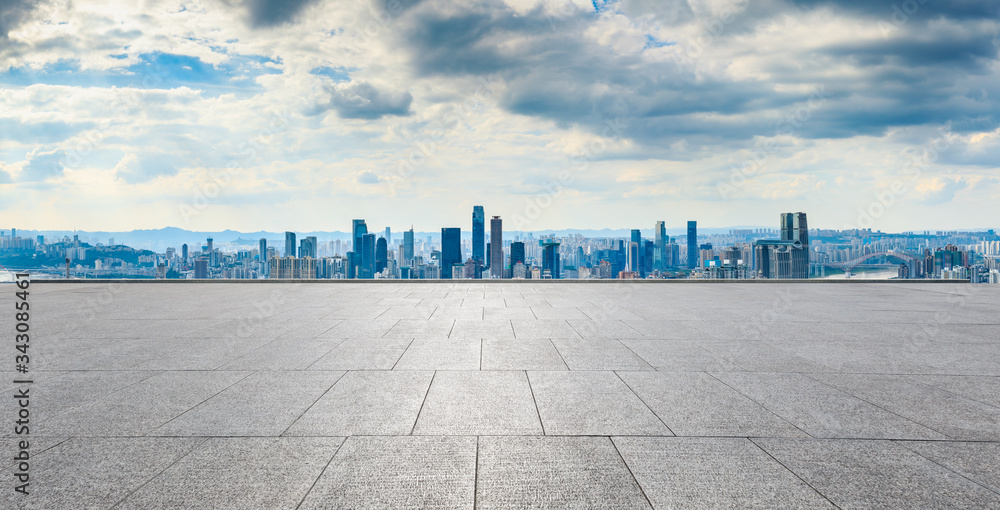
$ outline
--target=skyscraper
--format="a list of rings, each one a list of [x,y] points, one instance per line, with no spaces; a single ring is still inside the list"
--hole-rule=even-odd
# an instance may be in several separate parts
[[[490,241],[491,249],[490,260],[491,258],[490,273],[492,278],[503,278],[504,260],[503,251],[502,228],[502,221],[500,216],[493,216],[491,220],[491,236]]]
[[[188,259],[188,246],[185,242],[185,244],[182,244],[182,263],[186,263]]]
[[[485,254],[484,250],[485,236],[485,218],[483,206],[476,206],[473,207],[472,222],[472,259],[481,266],[485,263]],[[481,278],[481,273],[476,276]]]
[[[462,263],[461,244],[461,228],[442,228],[441,233],[441,279],[451,279],[453,265]]]
[[[653,268],[655,270],[664,270],[667,266],[666,262],[667,256],[666,246],[669,241],[669,239],[665,231],[665,222],[661,220],[662,221],[656,221],[654,229],[654,245]]]
[[[552,279],[559,279],[561,267],[560,263],[558,250],[560,243],[554,241],[548,240],[542,242],[543,251],[542,260],[542,274],[544,279],[546,273],[548,273]]]
[[[630,260],[630,271],[637,272],[641,271],[643,265],[642,246],[641,231],[638,229],[631,229]]]
[[[296,236],[294,232],[285,231],[285,257],[296,257]]]
[[[791,278],[804,279],[809,277],[809,254],[810,254],[807,222],[805,213],[784,213],[780,214],[781,234],[781,239],[762,239],[755,242],[754,248],[755,268],[763,278],[783,279]]]
[[[687,221],[687,267],[690,269],[694,269],[698,267],[698,261],[699,257],[697,239],[697,221]]]
[[[385,237],[381,237],[376,241],[375,256],[375,273],[381,273],[386,268],[388,257],[388,244]]]
[[[412,225],[410,230],[404,232],[403,255],[403,264],[406,266],[412,266],[412,262],[414,257],[414,231]]]
[[[391,244],[392,240],[391,239],[391,231],[390,227],[386,226],[385,229],[384,236],[386,240],[387,244]]]
[[[317,258],[318,246],[317,238],[313,236],[309,236],[300,240],[300,245],[298,254],[299,258],[303,258],[308,257]]]
[[[516,241],[511,243],[510,248],[510,266],[513,267],[518,263],[525,264],[525,246],[523,242]]]
[[[375,234],[363,234],[361,238],[361,250],[360,263],[358,271],[358,278],[363,279],[372,279],[375,271]]]
[[[781,229],[781,240],[788,241],[798,241],[804,246],[808,247],[809,243],[808,231],[806,213],[800,212],[795,213],[782,213],[780,217]]]
[[[268,265],[267,256],[267,247],[266,238],[261,238],[259,241],[259,253],[258,257],[259,267],[260,274],[265,275],[267,274]],[[186,252],[186,246],[185,249]]]
[[[359,269],[361,265],[362,250],[362,237],[368,232],[365,220],[361,219],[354,219],[352,223],[352,246],[353,256],[348,260],[353,269],[352,273],[358,278],[362,277]]]
[[[213,238],[209,237],[208,239],[207,237],[207,250],[210,254],[214,249],[214,242]]]

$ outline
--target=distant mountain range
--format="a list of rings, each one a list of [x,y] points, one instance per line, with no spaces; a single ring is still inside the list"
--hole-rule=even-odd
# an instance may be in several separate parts
[[[213,238],[215,244],[219,245],[237,242],[241,244],[255,244],[261,238],[267,239],[269,243],[276,242],[284,243],[284,232],[270,232],[266,231],[242,232],[227,229],[222,231],[192,231],[174,227],[166,227],[159,229],[143,229],[124,232],[93,231],[43,230],[18,230],[17,234],[22,237],[33,237],[41,235],[50,240],[77,235],[85,242],[107,244],[112,237],[116,243],[161,252],[170,247],[178,248],[185,243],[192,247],[199,247],[205,243],[207,238]],[[630,229],[562,229],[558,230],[518,231],[504,230],[504,238],[510,240],[530,234],[536,237],[553,235],[557,237],[564,237],[578,234],[587,237],[601,238],[612,237],[616,238],[629,237],[631,233]],[[350,240],[352,233],[337,231],[311,231],[307,232],[295,232],[298,239],[308,236],[315,236],[319,242],[338,240]],[[756,226],[736,226],[723,228],[699,228],[698,235],[726,234],[733,229],[775,228]],[[667,233],[670,237],[686,235],[686,228],[668,228]],[[436,237],[440,236],[440,231],[435,232],[414,232],[417,238]],[[462,229],[462,238],[471,238],[471,227]],[[644,228],[641,233],[647,238],[652,238],[652,228]],[[402,239],[402,231],[392,230],[393,239]],[[371,232],[380,235],[383,230]],[[486,228],[487,236],[489,232],[488,222]]]

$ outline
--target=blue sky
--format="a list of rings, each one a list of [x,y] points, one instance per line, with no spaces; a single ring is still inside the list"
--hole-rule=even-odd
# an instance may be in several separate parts
[[[39,229],[123,230],[174,226],[196,230],[344,230],[356,216],[372,224],[431,231],[444,226],[466,226],[470,208],[480,203],[518,230],[648,227],[658,219],[675,228],[691,218],[706,226],[773,225],[780,211],[808,211],[811,225],[830,228],[867,227],[889,231],[1000,227],[1000,3],[979,1],[717,0],[523,0],[455,2],[400,0],[221,0],[113,2],[11,0],[0,6],[0,225]]]

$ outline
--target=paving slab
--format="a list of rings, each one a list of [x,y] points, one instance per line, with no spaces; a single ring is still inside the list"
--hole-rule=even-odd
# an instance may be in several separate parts
[[[542,430],[532,394],[525,372],[521,371],[438,371],[435,375],[412,433],[423,435],[539,435]]]
[[[295,508],[302,500],[341,444],[342,438],[324,437],[320,438],[210,438],[197,446],[194,450],[124,499],[116,508],[131,509],[143,509],[164,507],[213,509],[220,508]]]
[[[722,438],[663,438],[615,437],[613,441],[650,502],[657,508],[690,508],[694,509],[715,508],[835,508],[830,502],[748,439]]]
[[[285,435],[293,436],[410,435],[426,395],[434,372],[424,371],[408,371],[364,370],[349,372],[345,375],[289,427]]]
[[[1000,495],[904,447],[890,441],[846,440],[758,439],[754,441],[790,470],[836,505],[843,508],[996,508],[1000,505]]]
[[[438,508],[442,509],[473,508],[475,498],[477,441],[476,437],[448,436],[355,436],[347,439],[307,495],[299,508],[306,509],[349,508]]]
[[[605,437],[486,437],[479,438],[479,454],[476,508],[652,508],[609,438]]]
[[[564,372],[544,371],[527,372],[546,435],[673,435],[670,431],[649,408],[615,373],[606,371],[568,371]]]

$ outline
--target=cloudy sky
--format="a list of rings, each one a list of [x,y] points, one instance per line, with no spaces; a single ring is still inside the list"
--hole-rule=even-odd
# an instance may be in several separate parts
[[[776,225],[780,211],[807,211],[812,227],[870,226],[887,231],[1000,227],[1000,2],[964,0],[499,0],[491,2],[414,0],[144,0],[124,1],[4,0],[0,5],[0,226],[33,229],[124,230],[173,226],[196,230],[348,230],[351,217],[367,218],[369,225],[424,230],[468,225],[473,204],[484,204],[487,215],[501,215],[511,230],[650,227],[658,219],[675,228],[691,218],[706,226]]]

